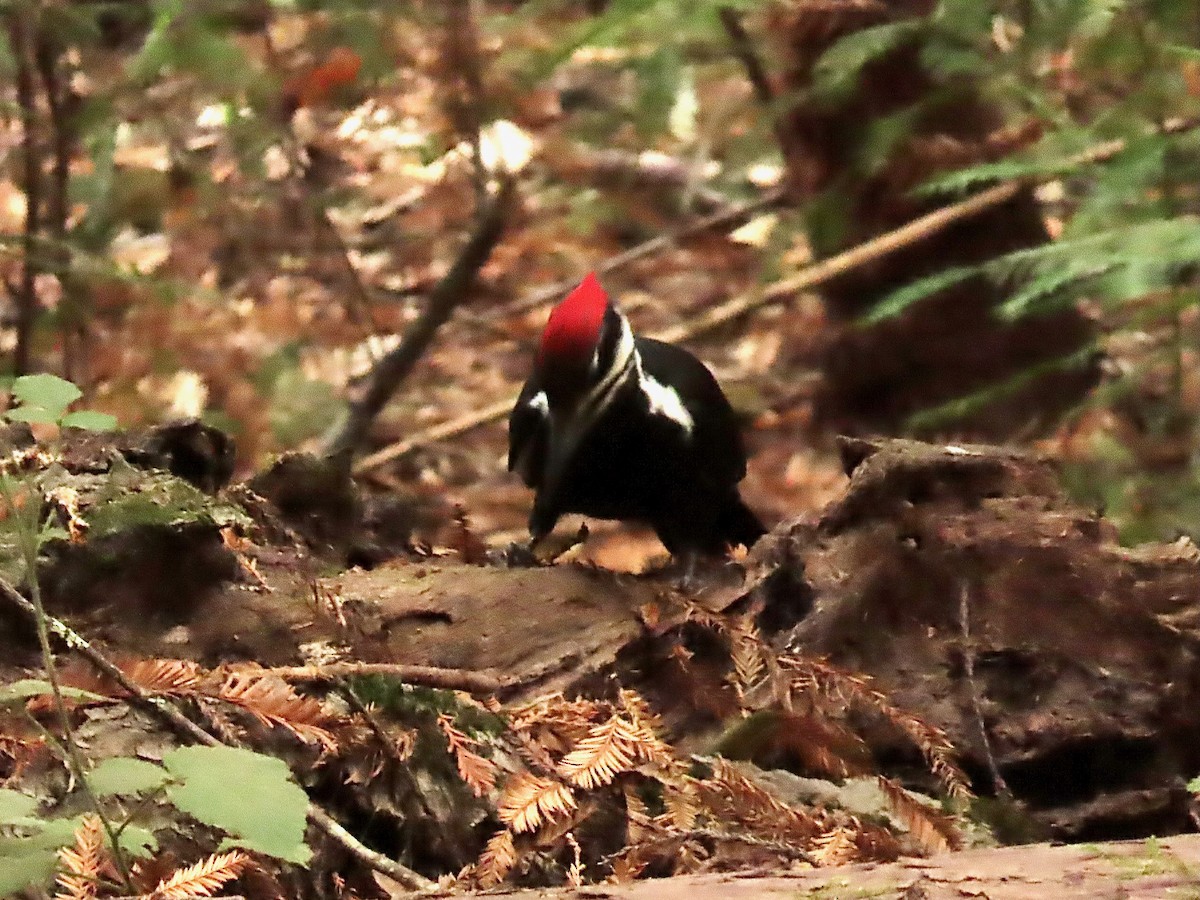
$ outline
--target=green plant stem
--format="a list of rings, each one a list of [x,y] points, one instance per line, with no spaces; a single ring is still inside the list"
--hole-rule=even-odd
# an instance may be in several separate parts
[[[65,760],[71,774],[82,790],[92,810],[100,821],[110,845],[114,862],[125,887],[132,890],[129,865],[119,842],[119,835],[91,787],[74,735],[55,663],[37,571],[38,545],[38,534],[40,526],[40,504],[29,498],[29,511],[19,510],[16,503],[17,498],[12,477],[4,473],[0,478],[0,492],[9,510],[16,513],[16,533],[30,588],[30,600],[36,612],[34,617],[43,665],[51,690],[56,714],[63,733],[62,748],[65,752]],[[28,484],[31,495],[38,495],[32,484]]]

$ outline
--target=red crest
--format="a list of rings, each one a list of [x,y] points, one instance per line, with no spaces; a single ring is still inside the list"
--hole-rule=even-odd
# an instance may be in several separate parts
[[[599,341],[601,328],[610,301],[593,271],[553,309],[542,335],[536,361],[540,365],[551,359],[576,361],[589,359]]]

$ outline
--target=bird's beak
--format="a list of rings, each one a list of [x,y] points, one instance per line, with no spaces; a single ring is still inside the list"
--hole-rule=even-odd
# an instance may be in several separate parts
[[[586,410],[576,407],[563,416],[551,419],[551,435],[542,477],[530,520],[530,529],[536,543],[552,530],[560,514],[558,507],[559,490],[571,461],[587,429]]]

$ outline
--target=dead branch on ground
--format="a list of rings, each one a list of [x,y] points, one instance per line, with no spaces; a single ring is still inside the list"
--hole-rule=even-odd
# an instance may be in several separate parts
[[[382,675],[395,678],[404,683],[439,689],[459,690],[474,694],[487,695],[495,694],[506,686],[500,678],[485,672],[427,666],[385,663],[345,662],[313,666],[277,667],[269,670],[274,674],[288,681],[309,682],[326,682],[362,675]]]

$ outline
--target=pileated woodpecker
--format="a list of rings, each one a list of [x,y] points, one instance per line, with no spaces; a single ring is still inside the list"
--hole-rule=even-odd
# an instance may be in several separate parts
[[[537,493],[528,525],[534,545],[551,531],[563,513],[648,523],[672,555],[694,562],[695,555],[719,555],[731,545],[750,545],[765,532],[761,522],[739,497],[738,484],[746,474],[746,457],[733,410],[712,374],[697,358],[679,347],[634,335],[627,319],[610,301],[593,272],[553,310],[541,338],[533,370],[511,414],[508,465]]]

